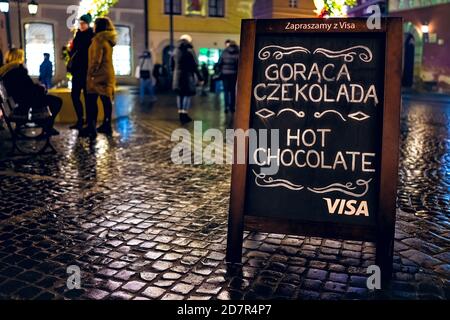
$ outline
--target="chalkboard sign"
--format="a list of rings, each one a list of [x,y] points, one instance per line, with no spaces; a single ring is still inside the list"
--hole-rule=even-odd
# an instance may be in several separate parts
[[[402,29],[400,19],[390,18],[384,20],[380,29],[368,29],[365,19],[340,19],[244,20],[242,26],[242,58],[240,63],[236,128],[246,130],[250,138],[246,147],[246,164],[234,164],[233,171],[227,259],[231,262],[240,262],[243,230],[283,233],[377,242],[377,259],[386,279],[391,275],[398,155]]]

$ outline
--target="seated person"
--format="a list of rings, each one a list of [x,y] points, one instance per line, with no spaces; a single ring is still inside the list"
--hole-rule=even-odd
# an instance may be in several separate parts
[[[57,135],[60,133],[53,128],[56,116],[60,112],[62,105],[62,101],[59,97],[48,95],[45,88],[39,84],[35,84],[28,74],[27,70],[24,66],[24,50],[13,48],[6,55],[4,66],[0,68],[0,75],[8,95],[12,97],[18,106],[14,111],[14,115],[28,115],[30,108],[32,109],[32,114],[38,114],[44,112],[48,106],[51,114],[44,126],[45,132],[50,135]]]

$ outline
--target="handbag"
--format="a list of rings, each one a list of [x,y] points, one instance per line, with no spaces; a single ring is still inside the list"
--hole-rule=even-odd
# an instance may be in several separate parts
[[[188,76],[188,92],[193,95],[196,95],[197,91],[198,78],[196,74],[194,73],[190,73]]]
[[[150,79],[151,75],[149,70],[140,70],[140,78],[146,80]]]
[[[142,69],[145,63],[145,59],[142,59],[142,61],[139,70],[139,75],[140,79],[142,79],[147,80],[151,78],[151,74],[150,70],[144,70]]]
[[[71,55],[67,63],[66,67],[68,72],[71,73],[73,70],[73,63],[74,59],[76,56],[78,52],[79,51],[75,51],[73,55]]]

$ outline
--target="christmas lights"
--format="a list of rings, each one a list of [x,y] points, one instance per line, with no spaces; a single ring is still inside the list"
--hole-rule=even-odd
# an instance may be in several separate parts
[[[321,18],[336,17],[347,17],[347,9],[356,5],[356,0],[313,0],[316,7],[315,13]]]
[[[109,9],[117,4],[119,0],[81,0],[80,3],[79,14],[80,16],[84,14],[89,13],[91,14],[94,20],[96,19],[94,18],[105,16],[109,13]]]

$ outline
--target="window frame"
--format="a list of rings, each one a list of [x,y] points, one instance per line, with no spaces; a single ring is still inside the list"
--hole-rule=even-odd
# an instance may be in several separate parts
[[[133,75],[134,60],[133,43],[133,33],[132,26],[124,24],[116,24],[115,26],[116,30],[120,28],[126,28],[129,30],[130,40],[129,48],[130,58],[130,65],[129,63],[130,69],[130,73],[128,74],[123,74],[121,75],[115,74],[116,77],[129,77]],[[113,62],[114,64],[114,59]],[[115,72],[116,74],[116,69]]]
[[[179,16],[183,15],[183,0],[174,0],[174,9],[176,8],[175,1],[178,1],[179,3],[179,12],[175,11],[172,14],[175,16]],[[168,0],[162,0],[163,2],[163,14],[166,15],[170,15],[170,8],[171,7],[166,8],[166,1]],[[170,6],[170,2],[169,5]]]
[[[223,15],[217,15],[218,8],[217,3],[219,0],[208,0],[208,17],[215,18],[225,18],[226,16],[226,0],[221,0],[219,1],[222,1],[222,9]],[[214,1],[216,5],[215,7],[216,13],[217,14],[213,15],[211,13],[211,3]]]
[[[38,21],[29,21],[23,22],[22,26],[21,27],[23,31],[23,43],[19,45],[23,46],[24,54],[24,62],[27,67],[28,67],[27,60],[27,30],[26,26],[29,25],[35,24],[46,25],[51,26],[53,42],[53,60],[55,61],[52,61],[53,66],[52,75],[54,78],[57,74],[57,67],[58,69],[57,60],[56,41],[55,24],[51,22],[46,21],[42,21],[36,20]],[[37,78],[39,77],[39,75],[35,75],[30,73],[30,77]]]
[[[288,0],[288,4],[289,8],[293,8],[294,9],[299,7],[299,5],[298,0]]]

